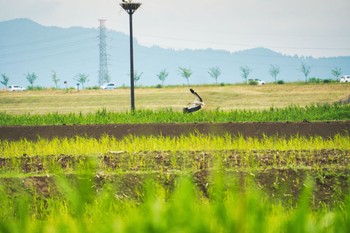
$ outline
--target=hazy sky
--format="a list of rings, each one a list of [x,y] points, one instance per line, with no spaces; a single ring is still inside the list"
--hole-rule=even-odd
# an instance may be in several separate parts
[[[232,52],[255,47],[265,47],[284,54],[321,57],[328,56],[350,55],[350,0],[223,0],[219,1],[209,0],[140,0],[142,6],[134,15],[134,35],[141,44],[149,46],[156,45],[166,48],[184,49],[209,48],[228,50]],[[118,31],[128,33],[128,15],[119,7],[120,0],[0,0],[0,21],[18,18],[29,18],[43,25],[64,27],[79,26],[95,28],[99,25],[98,18],[105,18],[107,28]]]

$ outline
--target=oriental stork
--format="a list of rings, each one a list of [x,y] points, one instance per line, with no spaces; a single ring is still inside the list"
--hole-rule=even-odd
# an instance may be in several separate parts
[[[195,98],[194,102],[190,103],[187,107],[183,108],[183,113],[190,113],[200,110],[204,105],[203,99],[199,96],[197,92],[196,92],[192,89],[190,89],[191,93],[195,96]]]

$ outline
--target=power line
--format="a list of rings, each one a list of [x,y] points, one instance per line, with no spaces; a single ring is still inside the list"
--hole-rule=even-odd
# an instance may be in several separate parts
[[[45,58],[49,58],[56,57],[62,55],[64,55],[77,54],[77,53],[85,50],[88,49],[96,48],[95,44],[94,46],[85,47],[83,48],[79,48],[73,49],[68,52],[67,51],[63,51],[57,50],[57,52],[44,55],[36,56],[32,56],[15,60],[11,61],[12,60],[6,61],[1,61],[0,59],[0,64],[5,65],[21,63],[25,63],[25,62],[37,60],[41,60]]]
[[[46,46],[36,47],[31,47],[25,46],[27,47],[23,49],[19,48],[12,48],[13,51],[1,51],[4,53],[0,53],[0,56],[4,57],[8,57],[12,56],[21,55],[28,53],[36,53],[47,52],[51,50],[58,51],[56,50],[62,51],[62,49],[71,47],[75,47],[79,46],[80,47],[84,46],[84,44],[91,46],[92,42],[92,38],[86,38],[78,41],[72,41],[63,43],[55,44],[51,44]]]
[[[214,45],[218,45],[237,46],[258,47],[262,47],[260,46],[255,44],[241,43],[223,42],[219,41],[205,40],[192,39],[176,37],[164,36],[153,35],[143,34],[139,34],[136,36],[143,37],[147,37],[152,38],[169,40],[196,43],[200,43]],[[350,47],[312,47],[284,46],[276,46],[272,45],[274,46],[268,46],[269,48],[278,49],[295,49],[314,50],[349,50],[350,52]]]
[[[65,40],[69,40],[70,41],[75,40],[79,41],[87,38],[86,34],[80,32],[76,33],[71,33],[67,34],[66,32],[59,36],[53,36],[49,37],[45,36],[44,38],[30,40],[29,41],[27,37],[26,40],[22,42],[13,43],[12,39],[14,35],[2,35],[2,38],[10,37],[11,38],[10,43],[6,44],[2,43],[0,43],[0,49],[4,50],[5,49],[10,49],[13,47],[18,48],[16,47],[25,46],[29,46],[27,45],[35,46],[36,44],[41,45],[45,43],[49,43],[51,44],[57,42],[61,43],[61,42]]]

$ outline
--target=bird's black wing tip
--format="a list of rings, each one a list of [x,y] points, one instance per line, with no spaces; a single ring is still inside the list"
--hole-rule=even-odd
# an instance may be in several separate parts
[[[191,93],[195,93],[195,92],[191,87],[190,89]]]

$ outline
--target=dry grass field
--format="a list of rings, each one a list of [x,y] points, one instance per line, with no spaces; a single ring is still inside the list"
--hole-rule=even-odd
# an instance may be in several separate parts
[[[202,97],[208,110],[214,110],[218,108],[224,110],[242,109],[255,110],[266,109],[272,107],[285,107],[291,105],[305,106],[317,103],[329,103],[348,98],[350,94],[350,85],[346,84],[335,83],[333,84],[286,84],[282,85],[268,84],[263,86],[241,85],[219,86],[201,86],[193,87]],[[37,91],[15,92],[0,91],[0,111],[12,114],[25,114],[29,113],[34,114],[59,113],[82,113],[95,112],[104,108],[108,111],[112,111],[117,112],[130,110],[130,91],[127,87],[114,90],[84,90],[80,91],[72,90],[43,90]],[[181,111],[183,107],[194,99],[187,86],[181,86],[177,87],[153,88],[135,88],[135,103],[136,109],[148,109],[155,110],[159,109],[170,108],[176,111]]]

